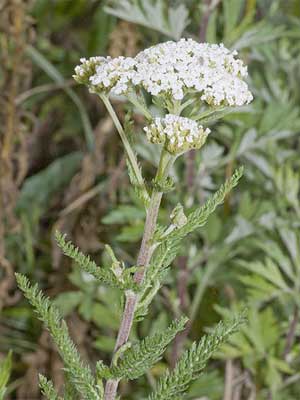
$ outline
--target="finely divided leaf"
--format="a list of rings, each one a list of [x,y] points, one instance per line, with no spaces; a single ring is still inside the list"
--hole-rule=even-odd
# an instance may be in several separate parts
[[[187,217],[187,222],[181,227],[173,231],[162,240],[157,249],[151,262],[151,266],[147,270],[145,282],[145,286],[149,287],[151,283],[163,277],[165,272],[176,256],[180,248],[182,240],[190,233],[199,228],[205,225],[209,217],[224,200],[229,191],[237,185],[243,173],[243,168],[239,168],[234,173],[231,178],[227,180],[213,196],[207,200],[205,204],[189,214]]]
[[[205,204],[189,214],[187,217],[187,222],[179,228],[174,230],[162,239],[155,252],[150,265],[147,269],[144,281],[140,291],[140,300],[135,313],[136,320],[141,320],[147,312],[148,307],[159,289],[171,263],[172,263],[179,251],[183,240],[187,235],[202,226],[207,222],[209,216],[214,212],[218,205],[222,204],[229,191],[236,186],[243,173],[243,168],[239,168],[234,173],[231,178],[227,180],[213,196],[207,200]]]
[[[18,285],[37,313],[39,318],[45,325],[49,331],[55,343],[64,362],[65,369],[68,373],[73,384],[79,394],[90,400],[101,400],[101,397],[98,392],[90,367],[84,364],[73,342],[70,337],[66,323],[61,317],[58,311],[51,303],[49,299],[42,294],[37,285],[32,286],[27,278],[20,274],[16,274],[16,277]],[[48,389],[52,385],[47,385]]]
[[[48,400],[62,400],[62,399],[56,392],[54,388],[53,384],[51,380],[47,380],[47,378],[41,374],[39,374],[39,385],[42,393],[46,398]]]
[[[231,321],[225,323],[221,322],[217,325],[213,332],[203,337],[198,344],[194,343],[189,350],[186,351],[179,360],[174,370],[167,372],[159,381],[156,391],[148,397],[148,400],[181,400],[184,394],[188,389],[191,383],[198,378],[209,359],[218,347],[228,339],[231,335],[237,331],[239,327],[245,320],[244,315],[240,315]]]
[[[117,278],[112,269],[102,268],[96,265],[96,263],[90,259],[90,257],[85,255],[71,242],[66,240],[64,235],[57,231],[55,235],[56,240],[63,253],[72,259],[86,272],[92,275],[95,279],[101,283],[124,290],[129,289],[135,289],[135,284],[131,278],[130,274],[124,274],[124,276]]]
[[[169,327],[165,331],[157,333],[144,339],[125,351],[117,365],[111,368],[110,373],[113,378],[122,379],[120,378],[136,379],[151,369],[151,367],[161,359],[162,355],[165,351],[167,346],[175,337],[177,333],[183,330],[188,319],[186,317],[182,317],[181,319],[173,321]]]

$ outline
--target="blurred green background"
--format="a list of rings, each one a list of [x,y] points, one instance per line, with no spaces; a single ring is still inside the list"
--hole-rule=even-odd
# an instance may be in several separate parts
[[[103,264],[109,261],[103,245],[110,243],[120,258],[130,266],[134,261],[143,227],[144,211],[128,182],[123,149],[112,123],[100,101],[72,79],[73,70],[80,58],[96,55],[133,56],[142,49],[162,41],[190,37],[198,41],[222,42],[228,47],[237,50],[249,68],[249,83],[255,99],[252,104],[234,112],[210,126],[212,133],[202,152],[192,152],[178,164],[173,174],[177,189],[165,198],[160,218],[164,222],[178,201],[191,207],[202,202],[241,163],[246,167],[243,181],[201,231],[187,242],[145,320],[133,330],[133,339],[168,325],[171,318],[185,313],[192,318],[191,328],[187,335],[180,336],[168,350],[166,357],[145,377],[134,383],[120,385],[123,399],[143,399],[168,365],[173,365],[185,345],[198,338],[223,316],[248,306],[250,323],[215,356],[201,379],[193,385],[188,398],[202,400],[295,400],[300,398],[300,232],[299,168],[300,94],[300,4],[298,0],[112,0],[1,0],[0,6],[0,293],[0,392],[7,385],[6,399],[41,399],[36,378],[39,371],[51,377],[58,389],[63,385],[62,363],[49,337],[16,287],[14,271],[22,272],[38,284],[56,303],[68,321],[71,333],[83,356],[93,365],[99,357],[109,362],[119,322],[119,293],[99,286],[62,255],[52,239],[55,228],[63,231],[84,251]],[[156,151],[143,139],[143,117],[134,113],[133,140],[145,173],[149,178],[157,156]],[[120,118],[124,120],[127,107],[119,98],[113,101]]]

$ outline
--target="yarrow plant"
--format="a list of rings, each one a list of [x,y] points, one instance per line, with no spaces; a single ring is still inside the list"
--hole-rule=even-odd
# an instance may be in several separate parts
[[[232,107],[248,104],[253,98],[244,79],[247,75],[247,69],[235,52],[231,52],[222,45],[200,44],[190,39],[183,39],[177,42],[166,42],[142,51],[134,58],[93,57],[89,59],[81,58],[81,64],[75,68],[74,79],[88,87],[91,92],[100,96],[112,118],[124,145],[128,160],[128,169],[130,180],[146,209],[146,218],[143,236],[136,264],[129,268],[115,258],[112,249],[108,248],[112,258],[111,268],[101,267],[78,250],[71,242],[67,242],[64,235],[57,233],[56,239],[63,252],[77,262],[82,270],[92,275],[99,283],[117,288],[124,294],[125,302],[111,365],[107,367],[101,360],[97,364],[95,377],[89,367],[82,362],[69,335],[66,325],[55,308],[38,290],[37,286],[32,287],[25,277],[17,275],[19,285],[50,331],[64,361],[67,380],[75,392],[85,399],[114,400],[117,395],[118,385],[121,379],[135,379],[148,371],[162,356],[167,346],[179,331],[183,330],[187,321],[185,317],[172,322],[167,330],[155,334],[133,344],[128,341],[133,323],[145,316],[150,305],[180,248],[180,244],[187,235],[205,224],[209,216],[224,199],[227,193],[236,186],[242,174],[242,169],[238,169],[205,204],[191,212],[178,205],[170,215],[171,222],[169,226],[157,228],[157,219],[163,194],[175,188],[169,174],[177,157],[192,149],[200,149],[205,143],[211,130],[204,125],[208,120],[220,118],[220,112]],[[205,336],[182,355],[174,369],[166,373],[160,380],[155,391],[149,395],[148,400],[181,399],[192,381],[198,377],[212,354],[244,321],[244,317],[240,315],[229,321],[220,323],[211,334]],[[161,145],[160,160],[152,182],[145,182],[136,155],[128,138],[127,128],[122,126],[110,102],[110,95],[124,98],[146,117],[144,131],[149,142]],[[60,399],[51,382],[41,376],[40,384],[44,395],[49,399]],[[150,94],[152,99],[151,107],[146,101]]]

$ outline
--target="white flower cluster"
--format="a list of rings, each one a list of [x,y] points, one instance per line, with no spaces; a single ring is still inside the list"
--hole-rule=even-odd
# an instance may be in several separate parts
[[[104,57],[99,56],[95,57],[92,57],[88,59],[84,58],[80,58],[81,65],[76,66],[75,69],[75,73],[72,77],[79,83],[89,85],[90,81],[90,77],[94,75],[96,72],[96,67],[106,62],[106,58]]]
[[[77,82],[87,84],[89,87],[91,92],[101,93],[102,92],[114,94],[118,95],[126,93],[129,84],[133,78],[135,62],[132,58],[120,56],[116,58],[106,57],[93,57],[88,60],[84,58],[80,60],[82,64],[76,67],[74,78]]]
[[[126,93],[135,73],[134,68],[136,64],[135,60],[129,57],[119,56],[121,57],[113,58],[108,57],[105,62],[100,65],[96,67],[96,73],[90,77],[90,82],[95,91],[100,91],[110,92],[113,94],[118,95]]]
[[[163,118],[155,118],[153,122],[148,126],[144,128],[148,139],[152,143],[163,144],[167,151],[172,154],[180,154],[191,149],[198,149],[203,146],[210,131],[209,128],[204,129],[202,125],[198,125],[196,122],[188,118],[177,116],[172,114],[168,114]]]
[[[89,60],[83,59],[83,64],[75,69],[76,75],[74,76],[77,81],[83,81],[88,76],[90,90],[97,92],[102,91],[107,93],[124,94],[132,87],[143,88],[154,96],[166,96],[181,101],[187,93],[198,94],[201,100],[215,106],[231,106],[247,104],[253,99],[252,95],[243,79],[247,76],[247,68],[241,60],[235,58],[238,52],[231,52],[222,45],[198,43],[190,39],[182,39],[177,42],[170,41],[149,48],[141,52],[134,58],[119,57],[115,59],[109,58],[95,57]]]
[[[153,95],[157,95],[168,94],[177,100],[183,99],[184,95],[189,92],[196,92],[200,94],[201,100],[213,105],[242,105],[251,101],[252,97],[247,85],[242,79],[247,76],[247,68],[241,60],[235,58],[238,52],[231,52],[222,45],[213,44],[198,43],[190,39],[182,39],[178,42],[166,42],[149,48],[143,51],[136,56],[137,65],[136,66],[137,72],[134,76],[133,83],[137,85],[140,84]]]

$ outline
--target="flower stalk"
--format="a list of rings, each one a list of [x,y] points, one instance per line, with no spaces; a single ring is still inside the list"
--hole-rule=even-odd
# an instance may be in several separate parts
[[[158,214],[163,192],[155,186],[153,189],[147,213],[141,245],[137,259],[137,266],[139,267],[135,274],[134,279],[138,285],[142,283],[152,255],[153,249],[151,241],[155,231],[157,222]],[[125,345],[128,340],[134,319],[135,308],[138,302],[138,294],[133,292],[132,290],[128,290],[125,295],[126,299],[124,310],[117,338],[114,350],[114,355],[123,346]],[[163,149],[161,155],[159,164],[155,180],[159,184],[163,184],[169,173],[175,159],[176,158]],[[113,400],[115,399],[119,382],[119,379],[109,379],[106,384],[105,389],[105,400]]]
[[[100,94],[99,95],[105,106],[113,121],[121,139],[123,143],[128,159],[130,163],[135,176],[137,182],[140,187],[144,187],[144,181],[140,171],[136,157],[127,137],[125,132],[122,126],[114,109],[113,108],[109,99],[106,95]]]

